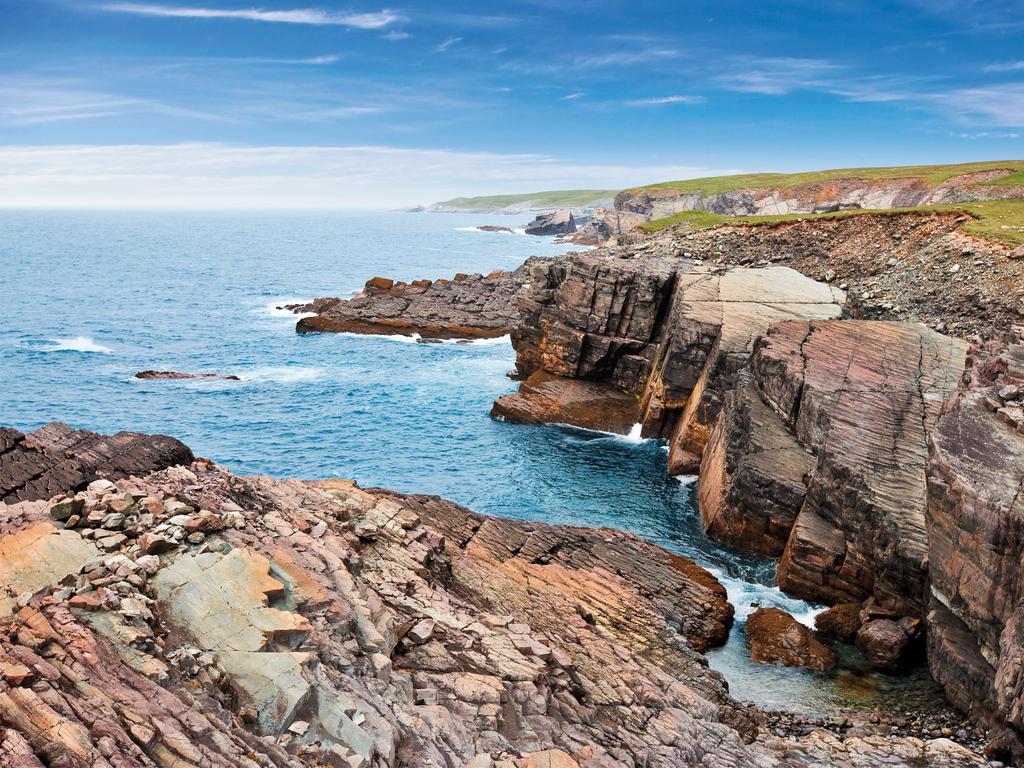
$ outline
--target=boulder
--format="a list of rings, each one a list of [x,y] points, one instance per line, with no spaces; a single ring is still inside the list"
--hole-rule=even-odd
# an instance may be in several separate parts
[[[571,234],[576,231],[576,224],[572,212],[567,208],[550,213],[537,215],[534,220],[526,225],[525,230],[527,235],[548,236],[553,236]]]
[[[776,608],[759,608],[746,619],[745,631],[752,658],[755,662],[784,666],[805,667],[819,671],[826,671],[834,668],[838,662],[836,654],[816,638],[811,630],[787,613]]]
[[[903,617],[899,621],[883,618],[875,619],[865,622],[856,632],[856,644],[861,650],[870,664],[876,669],[891,673],[903,672],[914,662],[919,660],[923,626],[920,620],[909,617]]]
[[[831,637],[846,643],[853,643],[861,626],[861,605],[857,603],[844,603],[833,606],[815,617],[815,626],[820,635]]]

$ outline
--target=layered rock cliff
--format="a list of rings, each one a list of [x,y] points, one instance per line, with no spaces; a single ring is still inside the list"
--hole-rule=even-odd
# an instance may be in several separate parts
[[[728,215],[762,215],[823,212],[857,209],[876,210],[995,199],[1016,199],[1024,197],[1024,186],[985,184],[1013,174],[1013,167],[959,174],[937,184],[930,184],[925,176],[900,178],[845,178],[804,184],[738,188],[719,193],[709,193],[668,188],[642,188],[626,190],[617,195],[614,202],[616,210],[639,215],[648,220],[666,217],[681,211],[696,210]]]
[[[367,281],[363,291],[351,299],[320,298],[309,304],[287,306],[295,313],[312,313],[298,320],[296,330],[300,333],[323,332],[344,332],[385,335],[417,335],[425,339],[466,339],[499,337],[509,334],[517,321],[514,299],[524,283],[525,267],[510,272],[496,271],[487,275],[458,273],[452,279],[418,280],[407,283],[379,277]]]
[[[642,422],[644,435],[670,438],[670,472],[694,472],[724,395],[730,389],[736,373],[745,365],[755,340],[773,322],[794,317],[835,318],[841,314],[844,292],[785,268],[751,269],[713,269],[679,257],[593,252],[530,264],[528,289],[518,298],[522,322],[513,334],[518,374],[527,379],[518,392],[496,401],[492,414],[515,421],[554,421],[618,431],[630,422]],[[580,381],[585,382],[587,409],[578,408]],[[573,406],[559,408],[560,401]]]
[[[927,478],[928,498],[928,536],[930,571],[929,665],[952,701],[981,720],[1005,730],[996,742],[1003,752],[1023,753],[1024,726],[1022,657],[1024,638],[1024,491],[1024,329],[1015,328],[1006,343],[993,343],[976,350],[962,387],[948,403],[932,434]]]
[[[308,482],[236,477],[205,459],[138,478],[93,481],[86,490],[48,500],[0,505],[0,565],[7,594],[0,604],[0,761],[15,768],[133,766],[463,766],[503,768],[650,766],[798,766],[884,763],[899,766],[981,766],[983,761],[946,739],[838,738],[817,729],[799,740],[781,740],[754,726],[757,713],[729,699],[722,678],[708,669],[698,650],[725,639],[732,614],[719,583],[695,565],[626,534],[486,518],[435,497],[402,495],[338,480]]]

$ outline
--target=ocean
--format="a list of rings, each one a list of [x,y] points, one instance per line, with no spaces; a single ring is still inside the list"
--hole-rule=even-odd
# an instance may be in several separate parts
[[[735,696],[765,705],[825,714],[839,707],[934,706],[942,697],[924,671],[899,679],[873,673],[847,648],[844,669],[827,675],[751,663],[743,635],[743,619],[759,605],[776,605],[809,623],[817,609],[772,588],[773,562],[727,550],[704,536],[697,511],[694,480],[668,477],[663,444],[557,426],[510,425],[489,418],[490,403],[516,386],[507,376],[515,356],[508,339],[424,345],[403,337],[363,337],[345,334],[299,336],[294,332],[295,316],[277,307],[321,296],[352,296],[376,274],[404,280],[514,268],[530,255],[554,256],[570,249],[546,238],[475,231],[478,224],[522,225],[526,218],[452,214],[356,213],[147,213],[0,211],[0,383],[0,423],[27,431],[54,419],[97,431],[135,430],[170,434],[234,472],[308,478],[339,476],[404,492],[439,494],[483,513],[562,524],[626,529],[710,568],[727,587],[739,619],[727,646],[709,653],[710,664],[725,675]],[[145,369],[234,374],[242,380],[140,381],[132,374]]]

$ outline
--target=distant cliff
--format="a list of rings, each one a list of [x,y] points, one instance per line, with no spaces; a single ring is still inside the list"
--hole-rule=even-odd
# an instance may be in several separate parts
[[[564,208],[576,210],[610,206],[618,190],[558,190],[529,193],[472,197],[461,197],[435,203],[421,210],[430,212],[520,214],[530,212],[549,211]]]

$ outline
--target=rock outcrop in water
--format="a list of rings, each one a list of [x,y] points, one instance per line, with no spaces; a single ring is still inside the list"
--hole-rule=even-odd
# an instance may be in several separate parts
[[[572,213],[568,208],[553,212],[539,215],[524,228],[527,235],[547,236],[568,235],[576,232],[576,223]]]
[[[837,665],[837,654],[816,638],[813,632],[788,614],[776,608],[759,608],[747,618],[744,629],[751,652],[752,659],[757,662],[777,665],[806,667],[818,671],[828,671]]]
[[[1024,672],[1021,667],[1024,650],[1024,412],[1024,329],[1015,328],[1007,344],[993,343],[975,351],[961,390],[952,398],[932,432],[927,476],[930,583],[928,622],[928,655],[930,668],[952,701],[978,719],[1005,730],[993,744],[998,753],[1024,756]]]
[[[136,373],[133,378],[144,380],[206,380],[215,379],[233,381],[241,381],[240,377],[232,374],[196,373],[172,371],[145,370]]]
[[[509,272],[496,271],[487,275],[456,274],[452,280],[415,280],[408,284],[377,276],[367,282],[363,291],[352,299],[321,298],[304,305],[290,305],[286,308],[298,313],[315,313],[299,320],[295,329],[300,333],[323,332],[342,332],[383,335],[418,335],[425,339],[458,339],[495,338],[509,334],[518,321],[514,298],[522,287],[525,267]]]
[[[516,421],[555,421],[583,426],[642,423],[645,435],[670,438],[670,473],[694,472],[724,396],[749,357],[754,341],[773,322],[796,317],[829,319],[841,315],[844,296],[838,289],[809,279],[790,269],[711,269],[680,258],[611,253],[599,251],[531,263],[527,289],[518,300],[523,322],[512,335],[518,374],[528,378],[519,392],[499,399],[492,413]],[[580,398],[572,395],[582,380],[587,385],[587,408],[580,408]],[[557,405],[564,401],[572,406],[559,411]]]
[[[788,742],[754,729],[757,713],[731,700],[719,675],[709,671],[698,650],[724,640],[732,615],[720,584],[702,569],[626,534],[486,518],[435,497],[405,496],[337,480],[308,482],[236,477],[204,459],[139,478],[93,481],[85,492],[0,507],[0,566],[7,592],[0,606],[0,763],[21,768],[100,766],[340,766],[628,767],[886,765],[979,766],[984,762],[946,739],[836,738],[821,730]]]
[[[27,434],[11,428],[0,428],[0,500],[8,503],[49,498],[61,492],[80,489],[96,479],[118,479],[134,475],[143,475],[165,467],[191,462],[194,456],[185,445],[171,437],[120,431],[112,437],[74,428],[55,421]]]

